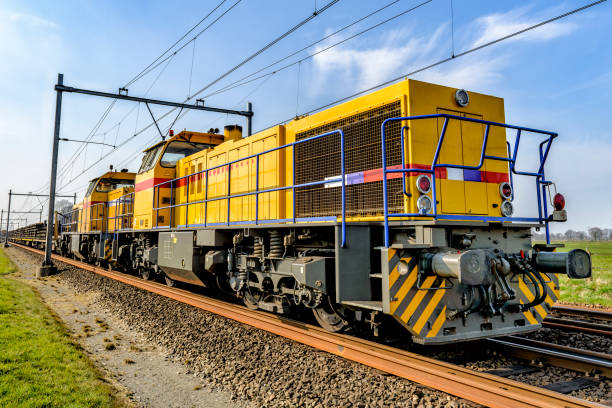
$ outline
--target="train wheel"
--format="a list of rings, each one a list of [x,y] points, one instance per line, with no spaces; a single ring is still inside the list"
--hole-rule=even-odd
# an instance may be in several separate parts
[[[255,288],[249,288],[249,290],[246,290],[243,297],[243,302],[249,309],[256,310],[258,309],[258,305],[263,296],[260,290]]]
[[[175,287],[176,285],[176,281],[170,278],[166,275],[164,275],[166,285],[170,287]]]
[[[345,329],[349,326],[349,323],[341,313],[342,311],[332,305],[328,296],[319,306],[313,309],[313,311],[315,318],[321,327],[331,332],[339,332]]]
[[[151,270],[148,268],[140,268],[139,270],[139,274],[142,279],[146,280],[150,280],[151,278]],[[172,285],[167,285],[170,286],[174,286]]]

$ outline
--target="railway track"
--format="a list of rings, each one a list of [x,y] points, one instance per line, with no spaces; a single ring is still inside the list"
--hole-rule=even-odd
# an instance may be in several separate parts
[[[554,305],[552,309],[553,313],[558,314],[571,316],[581,318],[586,318],[610,323],[612,320],[612,311],[596,308],[581,306]]]
[[[547,364],[593,375],[600,375],[608,378],[612,378],[612,356],[606,354],[550,343],[513,336],[509,336],[498,339],[490,339],[486,341],[498,348],[503,349],[504,354],[509,355],[525,360],[540,364]]]
[[[543,322],[543,327],[579,332],[589,334],[612,337],[612,325],[608,324],[612,321],[612,312],[604,310],[592,308],[574,306],[554,305],[552,309],[554,316],[549,315]]]
[[[490,407],[601,407],[602,405],[572,397],[567,395],[489,374],[475,371],[452,364],[366,340],[340,334],[330,333],[318,327],[214,299],[121,273],[100,268],[71,259],[53,255],[56,260],[124,283],[202,309],[339,356],[453,395]],[[17,244],[12,244],[18,247],[42,255],[42,251]]]

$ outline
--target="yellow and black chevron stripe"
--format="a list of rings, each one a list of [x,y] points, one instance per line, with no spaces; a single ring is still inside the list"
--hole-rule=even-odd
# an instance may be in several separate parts
[[[446,320],[446,307],[442,301],[447,290],[417,290],[418,259],[408,252],[389,249],[388,254],[390,309],[390,313],[416,336],[427,337],[436,337]],[[421,289],[431,288],[437,277],[429,276],[421,284]],[[400,261],[408,267],[401,269],[408,272],[400,275]]]
[[[105,241],[104,254],[105,254],[104,258],[106,261],[110,261],[112,254],[112,240],[110,239],[106,239]]]
[[[530,324],[537,324],[542,322],[548,313],[545,304],[551,307],[558,299],[560,294],[558,280],[557,276],[554,274],[549,274],[539,273],[547,286],[547,296],[543,304],[538,305],[523,313],[525,317]],[[519,291],[517,293],[520,303],[524,304],[532,301],[535,297],[535,289],[532,282],[520,274],[517,279]],[[542,287],[538,282],[540,294],[543,289]]]

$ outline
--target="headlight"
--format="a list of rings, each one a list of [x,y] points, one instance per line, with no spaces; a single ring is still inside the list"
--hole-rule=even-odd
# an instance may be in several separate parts
[[[426,195],[425,195],[418,197],[417,203],[417,207],[419,211],[419,213],[424,214],[429,213],[432,208],[432,201],[430,197]]]
[[[469,94],[464,89],[460,89],[456,91],[455,96],[456,103],[460,106],[463,107],[467,106],[469,103]]]
[[[511,217],[513,214],[513,206],[511,202],[506,200],[501,204],[501,212],[503,216],[507,217]]]

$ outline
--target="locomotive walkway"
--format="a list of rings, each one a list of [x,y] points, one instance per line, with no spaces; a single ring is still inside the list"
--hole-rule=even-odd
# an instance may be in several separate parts
[[[492,407],[600,407],[601,405],[572,397],[563,394],[489,374],[475,371],[455,365],[369,341],[345,335],[330,333],[318,327],[239,306],[154,282],[148,281],[121,273],[100,268],[64,257],[53,255],[53,259],[124,283],[240,322],[374,368],[477,403]],[[42,255],[43,251],[16,244],[12,244],[18,247]]]

